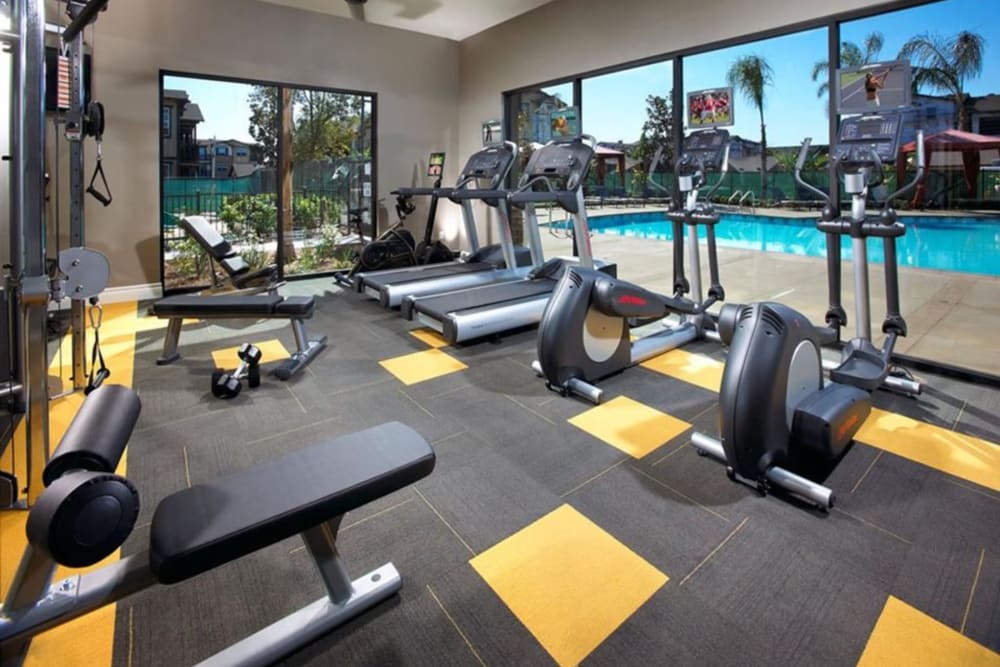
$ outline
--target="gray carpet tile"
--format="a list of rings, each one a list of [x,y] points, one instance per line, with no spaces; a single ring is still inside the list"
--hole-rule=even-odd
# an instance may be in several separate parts
[[[754,665],[781,662],[822,665],[854,665],[889,594],[982,643],[1000,650],[1000,494],[869,446],[854,445],[825,481],[838,495],[838,505],[827,514],[785,497],[760,497],[755,489],[727,480],[723,465],[694,452],[688,429],[638,461],[566,422],[593,406],[549,391],[528,367],[535,356],[535,332],[521,331],[442,350],[469,365],[465,370],[406,387],[378,365],[378,360],[431,348],[408,333],[416,325],[323,279],[288,284],[285,294],[317,294],[316,314],[307,324],[310,334],[330,336],[330,346],[301,374],[285,384],[271,377],[233,401],[219,401],[208,394],[212,349],[278,337],[291,349],[292,337],[286,322],[228,321],[184,328],[179,363],[157,367],[163,331],[139,332],[135,380],[144,408],[129,450],[129,477],[138,485],[143,503],[138,525],[122,550],[129,555],[146,549],[153,509],[163,497],[186,486],[320,441],[393,419],[407,423],[433,443],[438,459],[434,474],[345,516],[339,545],[354,576],[392,559],[404,577],[402,594],[291,656],[288,665],[497,665],[552,664],[553,660],[467,561],[566,502],[669,576],[671,580],[586,659],[586,664]],[[177,585],[149,589],[118,604],[114,664],[189,665],[321,595],[322,585],[297,537]],[[1000,392],[922,373],[928,388],[917,400],[877,391],[875,405],[952,429],[1000,442]],[[639,367],[603,380],[607,399],[623,395],[692,423],[695,430],[717,435],[716,394]],[[697,342],[685,349],[723,361],[726,351],[712,342]]]
[[[529,631],[510,611],[505,604],[471,566],[466,565],[452,570],[432,585],[433,590],[485,664],[493,666],[552,665],[556,663]]]
[[[448,440],[448,448],[441,447],[440,455],[444,462],[441,469],[418,486],[420,492],[471,549],[469,557],[482,552],[561,505],[562,500],[522,467],[506,458],[503,452],[488,448],[464,456],[464,464],[448,465],[449,451],[475,441],[475,435],[468,434]]]
[[[725,667],[736,665],[752,667],[772,664],[770,660],[769,638],[726,617],[673,580],[663,587],[582,663],[588,667],[615,666],[625,664]]]
[[[708,508],[694,504],[661,485],[626,461],[566,497],[566,501],[602,528],[676,582],[690,571],[738,525]]]
[[[974,591],[970,591],[971,599],[968,604],[968,614],[965,618],[966,623],[963,631],[965,635],[997,652],[1000,652],[1000,594],[1000,552],[983,550],[981,554],[982,562]]]
[[[842,566],[841,554],[815,549],[805,537],[787,530],[775,530],[767,521],[751,518],[723,547],[682,585],[746,632],[763,638],[763,654],[770,664],[804,664],[855,665],[886,599],[884,591]]]

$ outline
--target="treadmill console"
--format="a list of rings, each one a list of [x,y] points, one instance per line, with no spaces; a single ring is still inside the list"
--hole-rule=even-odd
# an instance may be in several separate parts
[[[553,141],[536,150],[531,156],[521,177],[523,184],[532,178],[539,177],[557,178],[571,180],[577,184],[582,183],[594,154],[594,149],[589,145],[578,139],[571,141]]]
[[[902,115],[898,112],[870,115],[847,117],[842,119],[837,142],[833,148],[832,155],[834,159],[848,167],[862,167],[874,165],[873,151],[883,164],[890,164],[895,162],[899,148],[902,125]]]
[[[485,148],[473,154],[465,164],[460,175],[460,181],[471,179],[486,179],[490,181],[490,188],[499,187],[501,181],[505,178],[514,159],[514,152],[510,146],[500,145]]]
[[[683,142],[683,151],[679,162],[679,166],[688,170],[700,168],[706,171],[716,171],[721,169],[725,151],[730,139],[730,133],[723,129],[706,129],[690,132]]]

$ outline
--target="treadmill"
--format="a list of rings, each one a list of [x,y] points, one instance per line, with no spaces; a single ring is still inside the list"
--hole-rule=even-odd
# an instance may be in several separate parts
[[[356,291],[378,301],[386,308],[398,307],[406,295],[427,295],[505,280],[521,279],[534,265],[542,262],[540,242],[529,249],[513,245],[506,192],[500,189],[517,155],[517,146],[512,141],[503,144],[485,147],[471,156],[465,165],[454,188],[401,188],[398,192],[405,196],[424,195],[448,198],[461,205],[466,233],[473,252],[466,258],[449,262],[392,269],[362,272],[355,275],[353,285]],[[480,248],[472,207],[472,200],[479,200],[496,209],[500,218],[500,243]],[[478,188],[482,181],[486,181],[486,188]]]
[[[401,303],[401,314],[409,320],[415,319],[438,332],[452,344],[539,323],[549,298],[567,267],[577,265],[600,270],[616,278],[617,265],[593,260],[582,187],[595,152],[596,140],[587,134],[579,137],[554,139],[533,153],[516,188],[506,196],[511,204],[523,209],[526,229],[530,224],[532,238],[538,238],[538,224],[535,203],[556,204],[573,218],[573,233],[578,256],[553,258],[534,268],[520,280],[464,289],[426,297],[407,296]]]

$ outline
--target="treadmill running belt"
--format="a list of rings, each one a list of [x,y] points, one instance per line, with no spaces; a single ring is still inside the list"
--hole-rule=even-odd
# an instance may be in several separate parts
[[[417,267],[409,267],[397,270],[389,270],[369,272],[360,274],[364,285],[374,287],[380,287],[385,285],[400,284],[467,273],[485,271],[495,269],[494,265],[484,262],[456,262],[432,265],[424,265]]]
[[[486,310],[505,303],[550,294],[554,289],[558,281],[548,278],[531,279],[455,291],[436,296],[416,299],[414,306],[414,311],[442,320],[449,313],[478,309]]]

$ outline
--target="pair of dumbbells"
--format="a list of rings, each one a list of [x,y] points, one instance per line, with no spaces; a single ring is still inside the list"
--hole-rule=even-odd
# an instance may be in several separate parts
[[[249,343],[243,343],[238,350],[238,355],[240,359],[240,365],[231,373],[218,369],[213,372],[211,390],[213,395],[218,398],[230,399],[238,396],[244,386],[242,381],[245,377],[250,388],[256,388],[260,383],[260,363],[262,354],[259,348]]]

